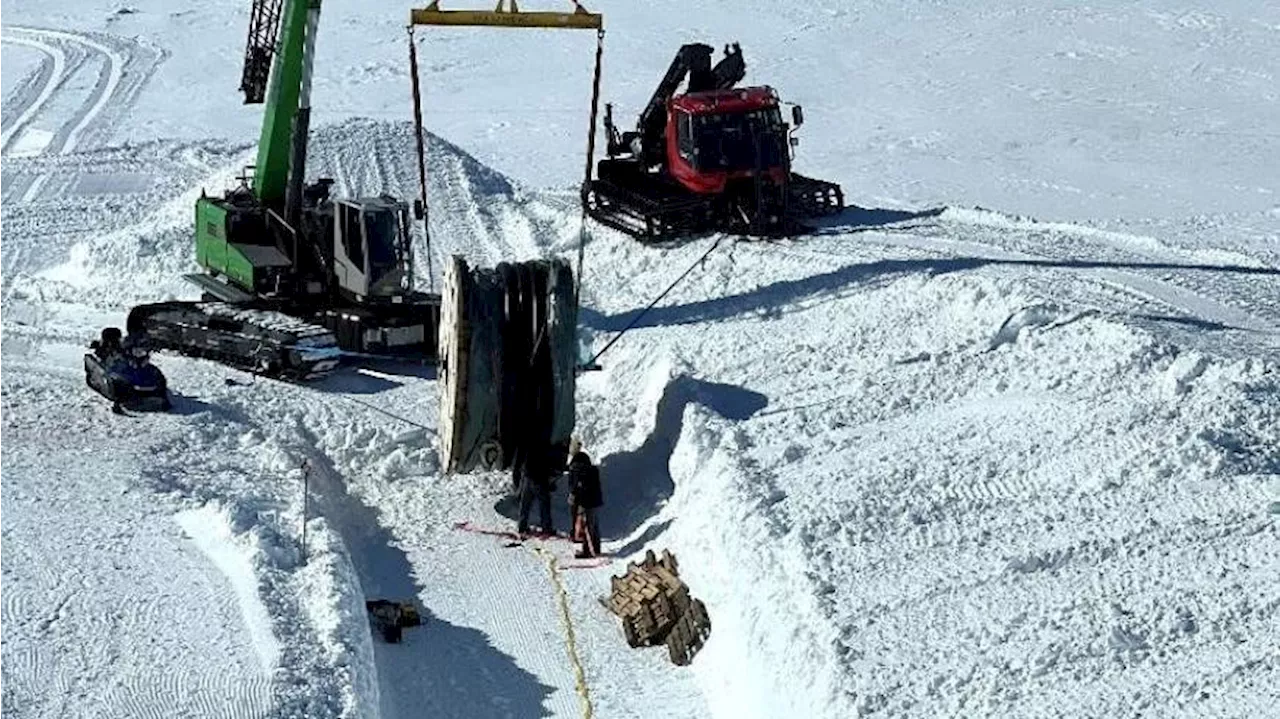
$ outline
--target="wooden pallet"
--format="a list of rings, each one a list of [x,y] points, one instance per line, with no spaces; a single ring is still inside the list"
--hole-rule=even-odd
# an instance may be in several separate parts
[[[676,558],[666,549],[659,558],[650,549],[642,562],[629,564],[625,574],[611,578],[611,595],[600,600],[602,604],[621,619],[624,635],[629,645],[635,647],[665,644],[673,663],[686,666],[701,647],[710,631],[710,621],[703,602],[691,598],[688,586],[679,578]]]
[[[693,599],[689,608],[677,621],[668,634],[665,641],[671,661],[677,665],[683,666],[689,664],[700,649],[711,632],[711,624],[705,606],[701,600]]]

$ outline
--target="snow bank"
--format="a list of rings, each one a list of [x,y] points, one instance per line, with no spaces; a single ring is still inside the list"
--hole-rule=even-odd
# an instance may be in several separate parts
[[[277,666],[281,646],[272,632],[269,613],[258,595],[256,578],[251,548],[240,546],[232,532],[229,519],[225,512],[218,511],[212,504],[200,508],[181,512],[175,516],[175,520],[205,556],[210,559],[230,583],[236,595],[244,621],[264,669],[269,671]]]
[[[677,490],[666,512],[677,519],[668,538],[681,561],[681,572],[695,595],[707,603],[714,627],[712,637],[694,665],[716,717],[853,716],[853,702],[835,692],[838,673],[833,648],[837,627],[817,610],[818,588],[807,578],[796,543],[804,540],[790,532],[791,520],[780,503],[785,497],[766,473],[740,460],[751,439],[697,405],[686,408],[686,423],[670,462]]]
[[[380,701],[376,667],[363,592],[345,545],[324,519],[314,519],[308,525],[308,562],[299,572],[301,590],[307,617],[316,634],[326,665],[335,673],[339,686],[351,689],[342,693],[340,716],[376,718]]]
[[[1268,704],[1266,658],[1278,639],[1274,606],[1261,600],[1279,565],[1272,506],[1280,460],[1280,368],[1274,357],[1219,356],[1201,344],[1186,349],[1113,313],[1092,312],[1071,295],[1038,296],[1038,286],[997,274],[898,278],[854,291],[848,303],[805,300],[794,321],[745,314],[691,328],[660,323],[626,338],[584,390],[583,431],[606,449],[603,466],[616,524],[619,501],[655,513],[623,538],[675,551],[694,594],[706,600],[715,629],[693,666],[717,715],[736,717],[1057,713],[1094,716],[1158,706],[1184,714],[1255,715]],[[639,502],[620,483],[661,486],[669,471],[670,499]],[[723,398],[755,393],[767,399],[735,414]]]
[[[280,398],[252,395],[263,387],[236,389],[206,385],[205,391],[218,396],[220,408],[202,413],[200,421],[186,425],[182,446],[163,445],[156,451],[157,466],[146,473],[154,488],[190,509],[179,514],[179,522],[207,556],[225,573],[235,588],[260,656],[274,667],[272,698],[277,715],[340,718],[378,717],[378,681],[362,588],[345,544],[324,519],[316,517],[314,485],[305,559],[302,546],[303,478],[302,458],[309,455],[308,437],[297,433],[279,406]]]
[[[299,537],[284,533],[232,500],[226,505],[212,503],[177,514],[177,521],[205,555],[226,575],[234,588],[248,629],[264,667],[275,671],[273,697],[278,711],[293,715],[350,719],[378,716],[378,681],[363,594],[342,539],[333,533],[323,519],[312,519],[308,526],[307,561],[301,562]]]

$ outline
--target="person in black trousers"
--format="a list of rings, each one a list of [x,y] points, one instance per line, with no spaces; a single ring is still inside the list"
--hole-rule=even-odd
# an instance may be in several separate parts
[[[579,442],[575,439],[571,443],[572,458],[568,466],[569,490],[569,502],[574,518],[575,538],[582,540],[582,549],[574,555],[578,558],[591,558],[600,556],[601,548],[597,513],[603,502],[599,470],[591,461],[588,455],[581,450]]]
[[[519,493],[519,517],[517,530],[520,535],[529,534],[529,517],[535,498],[539,504],[541,534],[551,535],[555,533],[551,510],[551,478],[547,453],[536,448],[531,449],[522,447],[517,450],[513,465],[513,477],[516,481]]]

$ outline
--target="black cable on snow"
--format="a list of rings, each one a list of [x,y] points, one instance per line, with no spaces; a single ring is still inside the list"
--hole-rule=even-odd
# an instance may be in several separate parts
[[[726,236],[722,235],[701,256],[660,294],[643,309],[598,352],[585,365],[589,367],[595,365],[599,358],[609,350],[622,336],[636,325],[641,319],[679,284],[697,267],[702,264],[709,255],[718,248]]]
[[[419,428],[427,431],[438,436],[436,429],[409,419],[359,399],[346,395],[336,395],[340,398],[359,405],[389,417]]]

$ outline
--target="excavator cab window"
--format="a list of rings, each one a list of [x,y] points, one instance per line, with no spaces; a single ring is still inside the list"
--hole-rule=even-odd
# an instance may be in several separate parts
[[[375,209],[362,212],[365,229],[364,235],[367,241],[370,273],[370,280],[375,281],[397,265],[398,259],[396,251],[397,219],[393,211],[386,209]]]
[[[337,206],[342,226],[342,237],[344,249],[348,259],[356,268],[363,272],[365,266],[364,259],[363,235],[359,219],[360,213],[359,208],[340,202]]]

